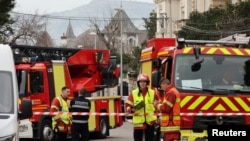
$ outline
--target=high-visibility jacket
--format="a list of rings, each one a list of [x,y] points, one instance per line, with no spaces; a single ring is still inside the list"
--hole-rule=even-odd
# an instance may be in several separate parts
[[[174,132],[179,132],[180,128],[180,97],[179,92],[175,89],[177,88],[171,87],[166,93],[162,103],[158,105],[158,110],[162,109],[160,107],[164,105],[165,104],[170,107],[172,107],[172,111],[171,109],[170,113],[166,113],[162,112],[161,121],[161,132],[167,133]],[[169,101],[167,98],[168,94],[174,94],[176,98],[175,101]]]
[[[148,124],[152,123],[152,122],[157,120],[157,116],[154,114],[155,110],[154,106],[155,94],[153,90],[150,89],[149,88],[147,93],[144,98],[142,95],[143,94],[137,94],[139,93],[139,89],[138,88],[132,91],[133,101],[132,105],[137,105],[139,102],[144,101],[144,107],[141,108],[134,111],[133,117],[132,122],[133,120],[134,127],[139,127],[139,128],[144,126],[144,123],[148,123]],[[150,115],[147,115],[148,114]]]
[[[58,132],[70,132],[71,130],[71,119],[69,114],[65,114],[66,113],[62,114],[59,114],[52,117],[52,128],[57,131],[58,129]],[[60,96],[56,97],[56,98],[59,102],[60,103],[60,107],[58,107],[55,105],[51,105],[51,108],[53,108],[57,109],[58,112],[69,112],[69,107],[67,101],[65,100]],[[59,119],[60,119],[62,120],[58,122],[55,121]]]

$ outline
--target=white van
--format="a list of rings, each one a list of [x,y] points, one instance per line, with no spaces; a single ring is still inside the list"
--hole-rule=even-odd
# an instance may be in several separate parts
[[[19,140],[18,135],[18,128],[19,130],[18,122],[18,118],[30,117],[32,114],[31,107],[31,103],[30,101],[26,101],[22,102],[22,112],[19,111],[18,106],[18,91],[16,74],[14,62],[13,53],[9,45],[6,45],[0,44],[0,126],[0,141],[17,141]]]

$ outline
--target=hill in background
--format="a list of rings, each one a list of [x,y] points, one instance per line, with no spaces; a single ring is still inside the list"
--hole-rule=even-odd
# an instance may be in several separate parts
[[[80,35],[82,33],[91,27],[90,18],[92,19],[95,18],[100,26],[101,27],[105,26],[110,20],[111,16],[115,14],[116,10],[115,9],[120,7],[120,1],[108,0],[92,0],[90,3],[80,6],[74,9],[56,13],[53,13],[49,14],[52,18],[48,19],[49,23],[48,24],[47,30],[56,44],[57,45],[61,44],[60,43],[60,37],[66,32],[69,21],[71,22],[75,35],[76,36]],[[131,20],[138,29],[144,29],[144,23],[142,19],[143,18],[148,18],[151,11],[156,9],[155,8],[155,4],[154,3],[150,3],[133,1],[123,1],[122,3],[122,7],[125,11]]]

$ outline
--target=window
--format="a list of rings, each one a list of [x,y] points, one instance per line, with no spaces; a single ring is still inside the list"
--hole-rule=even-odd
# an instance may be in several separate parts
[[[40,93],[44,91],[43,88],[43,75],[42,71],[36,71],[34,72],[30,72],[30,85],[31,93]]]
[[[129,41],[129,46],[135,46],[135,40],[132,38],[130,38]]]
[[[205,60],[200,64],[200,68],[197,70],[192,70],[192,67],[194,67],[194,63],[196,60],[194,55],[177,55],[175,62],[174,82],[177,88],[184,90],[192,90],[196,89],[196,90],[204,88],[216,90],[217,89],[223,89],[227,90],[235,88],[235,85],[243,86],[246,91],[250,91],[250,61],[249,57],[232,56],[210,55],[203,55],[199,56]],[[226,76],[226,81],[230,81],[231,83],[227,82],[225,86],[224,80]]]
[[[21,97],[27,93],[26,91],[27,85],[26,87],[27,83],[27,71],[23,70],[17,70],[16,72],[18,84],[18,90]]]
[[[11,72],[6,72],[0,71],[0,91],[1,89],[0,95],[1,99],[0,97],[0,113],[14,113],[14,96],[12,79],[14,79],[11,76]]]

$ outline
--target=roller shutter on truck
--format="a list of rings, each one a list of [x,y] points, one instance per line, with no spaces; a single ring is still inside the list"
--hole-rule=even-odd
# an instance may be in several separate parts
[[[142,72],[140,73],[148,74],[146,75],[151,76],[152,70],[152,61],[150,60],[148,61],[142,62],[141,66],[142,64],[141,70]],[[151,77],[149,77],[149,78],[151,82]],[[151,88],[151,83],[150,86]]]

